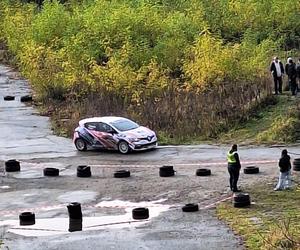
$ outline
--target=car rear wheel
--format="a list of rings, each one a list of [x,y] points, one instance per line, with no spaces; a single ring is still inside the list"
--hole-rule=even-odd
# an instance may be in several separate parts
[[[120,141],[118,145],[118,149],[120,153],[125,154],[127,154],[129,151],[129,146],[127,142],[125,141]]]
[[[83,139],[79,138],[75,140],[75,145],[78,151],[86,151],[87,149],[87,145],[85,141]]]

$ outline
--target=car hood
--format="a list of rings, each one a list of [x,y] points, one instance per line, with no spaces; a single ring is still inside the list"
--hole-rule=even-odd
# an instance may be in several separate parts
[[[149,136],[153,137],[154,135],[155,137],[155,133],[151,130],[145,127],[141,126],[135,129],[123,132],[121,133],[124,135],[126,135],[126,137],[137,138],[147,138]]]

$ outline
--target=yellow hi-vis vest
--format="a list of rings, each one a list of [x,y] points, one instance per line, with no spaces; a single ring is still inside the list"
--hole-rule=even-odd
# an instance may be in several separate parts
[[[227,159],[228,163],[236,163],[236,158],[235,160],[234,154],[238,152],[235,151],[231,153],[230,154],[230,150],[227,154]]]

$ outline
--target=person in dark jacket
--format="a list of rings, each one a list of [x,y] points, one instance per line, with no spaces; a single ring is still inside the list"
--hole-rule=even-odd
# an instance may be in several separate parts
[[[297,81],[297,75],[296,64],[294,63],[292,58],[290,58],[289,57],[288,62],[285,66],[285,71],[288,76],[289,85],[292,93],[292,95],[296,95],[297,91],[297,84],[296,79]]]
[[[278,95],[278,91],[280,93],[282,93],[282,78],[284,74],[284,68],[282,62],[277,58],[279,57],[274,57],[274,58],[270,66],[270,70],[272,74],[274,82],[274,84],[275,94]]]
[[[230,186],[231,191],[236,192],[240,192],[240,191],[237,187],[237,183],[239,178],[239,174],[241,167],[241,166],[238,153],[237,152],[237,146],[235,143],[227,154],[228,167],[228,171],[230,176],[229,180]]]
[[[297,76],[298,80],[297,87],[297,92],[300,92],[300,59],[299,57],[298,62],[296,66]]]
[[[278,182],[274,190],[277,191],[290,188],[291,184],[291,166],[290,157],[286,149],[285,148],[282,152],[281,157],[279,161],[279,165],[280,173]]]

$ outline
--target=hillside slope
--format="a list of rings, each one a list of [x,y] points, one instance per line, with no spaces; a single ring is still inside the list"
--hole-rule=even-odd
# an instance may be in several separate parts
[[[272,144],[291,143],[300,142],[300,96],[295,97],[289,96],[291,95],[286,93],[283,95],[270,98],[267,103],[251,113],[251,117],[248,121],[242,122],[233,128],[228,132],[220,134],[219,141],[226,143],[253,144],[260,143]]]

